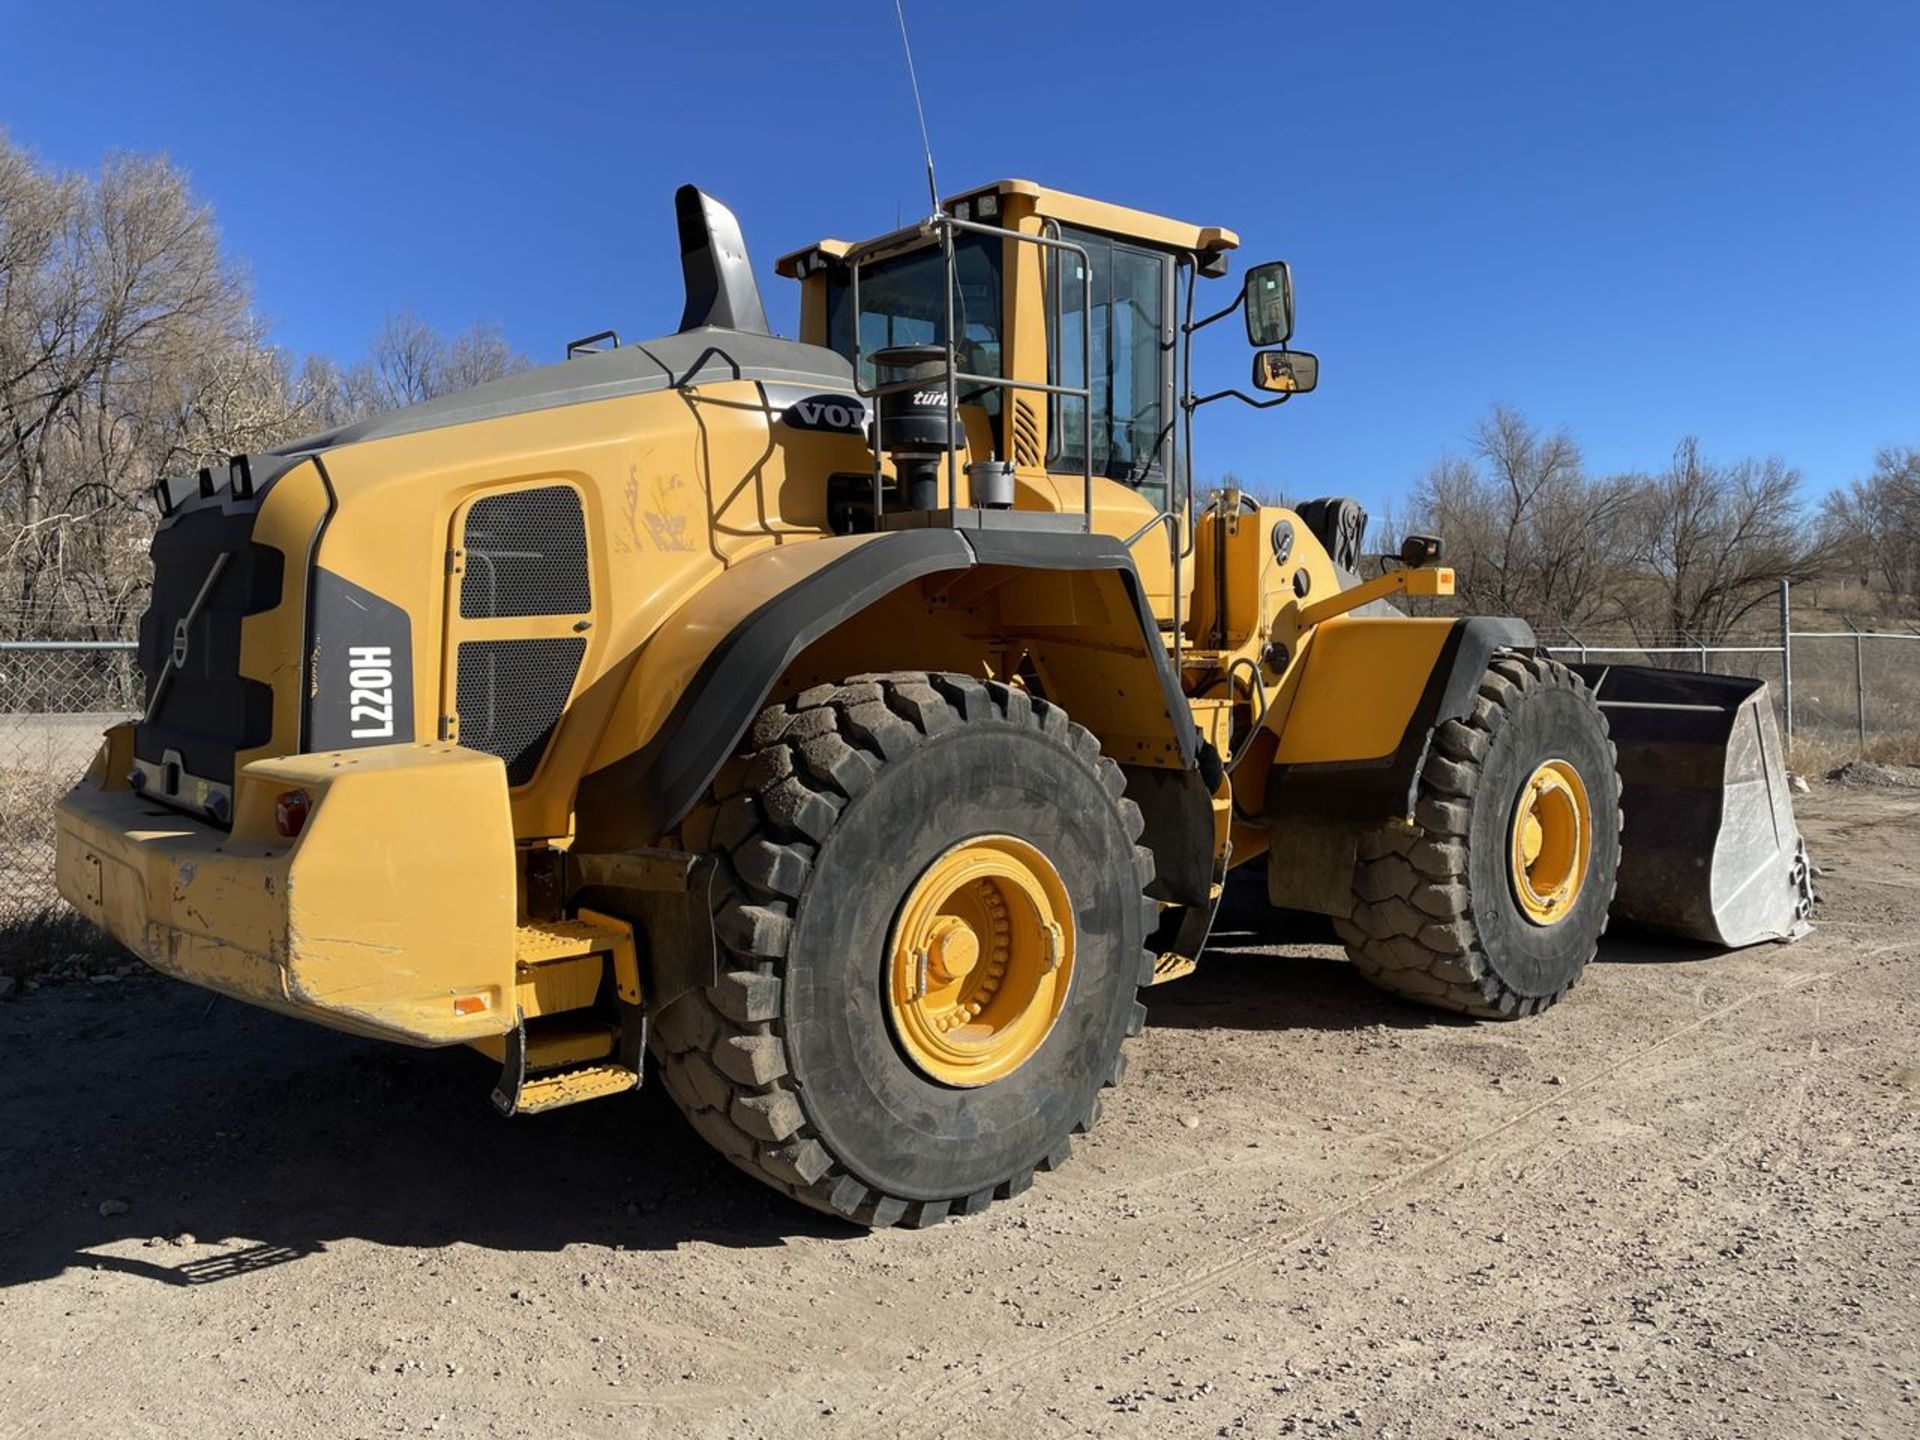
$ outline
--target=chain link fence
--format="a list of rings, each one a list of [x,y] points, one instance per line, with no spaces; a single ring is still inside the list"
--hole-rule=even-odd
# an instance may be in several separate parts
[[[1779,643],[1663,644],[1626,637],[1588,635],[1579,643],[1548,644],[1547,651],[1564,660],[1654,666],[1700,673],[1751,676],[1767,680],[1782,734],[1790,739],[1795,768],[1816,771],[1846,758],[1883,752],[1904,763],[1920,763],[1920,634],[1835,631],[1792,633],[1789,650]]]
[[[34,919],[59,905],[54,885],[53,804],[87,768],[105,728],[135,713],[143,687],[130,641],[0,641],[0,926]]]
[[[1540,638],[1548,652],[1567,660],[1656,666],[1704,673],[1753,676],[1767,681],[1793,767],[1804,772],[1819,772],[1854,756],[1920,765],[1920,627],[1900,631],[1864,630],[1843,618],[1844,630],[1795,629],[1790,587],[1781,582],[1777,629],[1740,638],[1732,637],[1710,644],[1691,634],[1617,636],[1575,632],[1564,627],[1540,627]]]
[[[1796,742],[1814,769],[1822,757],[1841,759],[1851,754],[1874,755],[1908,764],[1920,763],[1920,634],[1845,632],[1796,632],[1792,641],[1791,711]]]

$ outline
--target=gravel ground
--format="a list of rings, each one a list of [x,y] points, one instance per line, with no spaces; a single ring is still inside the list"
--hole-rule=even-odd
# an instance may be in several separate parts
[[[1888,1436],[1920,1435],[1920,800],[1914,790],[1822,787],[1799,803],[1827,895],[1813,938],[1721,956],[1618,937],[1567,1004],[1525,1025],[1458,1024],[1375,996],[1330,949],[1228,923],[1199,975],[1158,992],[1127,1082],[1068,1168],[985,1216],[920,1233],[857,1234],[778,1202],[708,1155],[656,1093],[508,1123],[487,1110],[488,1067],[466,1052],[404,1052],[329,1034],[149,977],[43,989],[0,1010],[0,1434],[58,1436],[1015,1436]]]

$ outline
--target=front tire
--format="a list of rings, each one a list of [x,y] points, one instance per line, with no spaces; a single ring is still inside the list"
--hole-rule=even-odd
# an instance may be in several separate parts
[[[1605,717],[1582,681],[1567,668],[1545,657],[1514,654],[1495,657],[1482,679],[1471,715],[1438,726],[1419,781],[1415,824],[1392,823],[1362,838],[1354,879],[1352,912],[1334,923],[1355,968],[1382,989],[1437,1008],[1494,1019],[1533,1015],[1559,1001],[1581,977],[1606,927],[1620,854],[1620,786]]]
[[[747,1173],[814,1207],[868,1226],[931,1224],[1016,1194],[1068,1157],[1071,1136],[1095,1123],[1101,1089],[1120,1080],[1123,1042],[1145,1022],[1136,991],[1150,975],[1151,859],[1118,768],[1062,709],[1016,688],[951,674],[878,675],[815,688],[765,710],[681,837],[688,848],[720,855],[715,922],[723,973],[717,986],[687,994],[658,1016],[652,1035],[663,1083],[697,1130]]]

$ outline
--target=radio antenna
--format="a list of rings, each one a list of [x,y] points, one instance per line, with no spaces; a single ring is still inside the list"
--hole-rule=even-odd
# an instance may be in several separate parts
[[[933,155],[904,13],[902,0],[895,0],[896,13],[921,134],[931,209],[929,213],[937,215],[940,209]]]

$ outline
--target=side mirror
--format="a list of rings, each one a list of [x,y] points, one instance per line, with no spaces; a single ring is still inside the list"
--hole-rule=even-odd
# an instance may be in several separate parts
[[[1248,342],[1257,347],[1282,346],[1290,339],[1294,328],[1294,297],[1290,266],[1283,260],[1254,266],[1247,272],[1244,285]]]
[[[1311,392],[1317,387],[1318,369],[1317,356],[1309,352],[1278,350],[1264,350],[1253,356],[1252,383],[1256,389],[1288,395]]]

